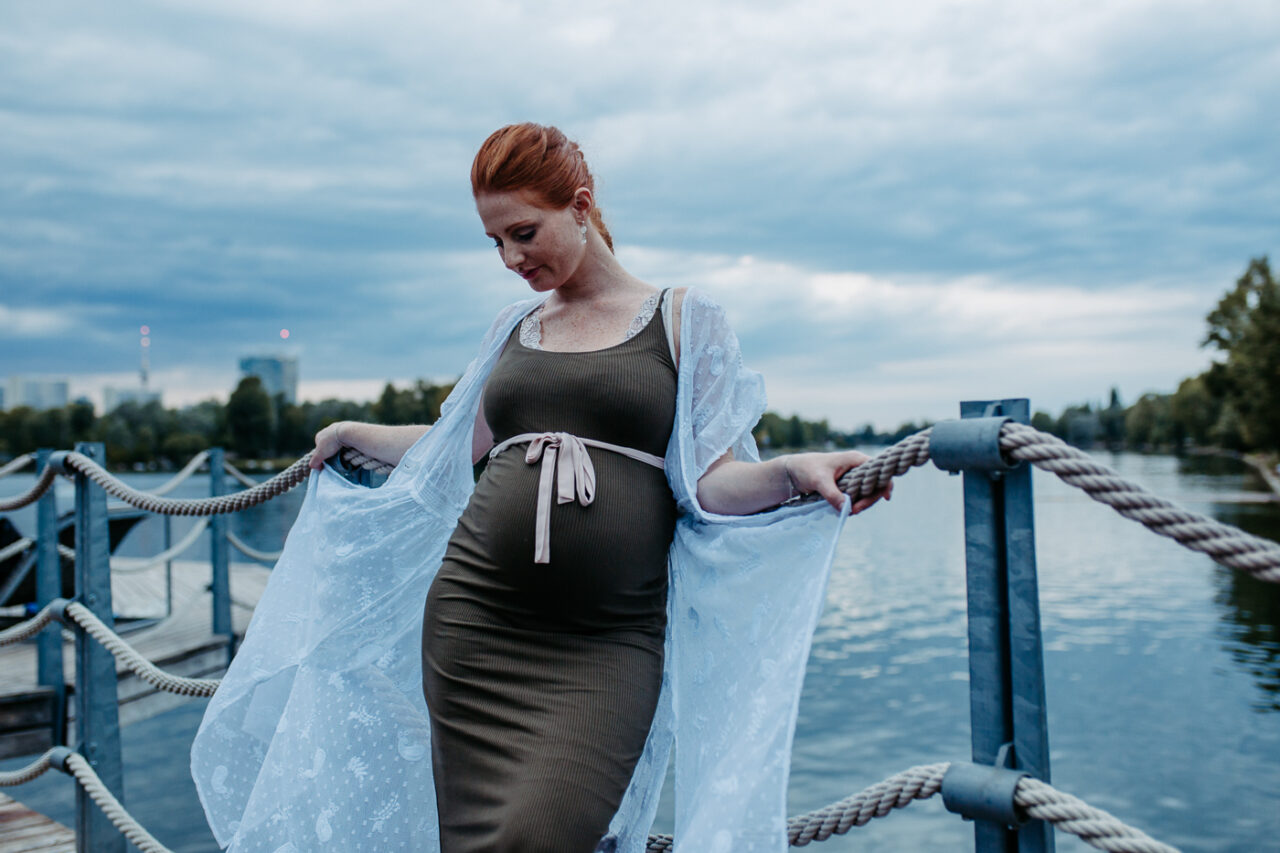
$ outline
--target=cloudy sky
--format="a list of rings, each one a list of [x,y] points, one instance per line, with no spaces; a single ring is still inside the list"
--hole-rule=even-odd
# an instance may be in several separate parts
[[[623,264],[653,284],[702,286],[727,307],[750,363],[766,375],[773,408],[850,427],[952,416],[958,400],[1020,395],[1055,413],[1066,403],[1169,389],[1207,364],[1202,319],[1252,258],[1280,248],[1280,3],[1260,2],[816,2],[586,3],[199,0],[6,3],[0,34],[0,373],[68,376],[75,394],[135,382],[140,325],[151,326],[153,378],[170,406],[229,393],[241,354],[289,350],[300,357],[303,397],[372,397],[385,381],[456,376],[497,309],[527,291],[501,264],[475,217],[467,180],[471,156],[490,130],[516,120],[556,123],[584,145]]]

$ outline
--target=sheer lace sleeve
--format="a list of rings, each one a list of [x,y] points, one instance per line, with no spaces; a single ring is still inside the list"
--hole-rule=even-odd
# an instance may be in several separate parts
[[[738,341],[721,307],[708,297],[692,289],[686,294],[681,311],[681,354],[677,400],[677,420],[667,458],[670,482],[682,510],[709,517],[696,502],[696,482],[711,464],[729,450],[733,450],[736,459],[758,461],[759,457],[751,431],[765,410],[766,398],[762,376],[744,366]]]

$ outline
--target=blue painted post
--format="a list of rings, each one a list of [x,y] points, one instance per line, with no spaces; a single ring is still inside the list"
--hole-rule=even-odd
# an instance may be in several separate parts
[[[224,514],[212,515],[210,524],[212,579],[212,630],[215,635],[226,635],[228,639],[228,663],[234,651],[234,640],[230,606],[229,575],[229,545],[227,537],[228,517]],[[211,448],[209,452],[210,494],[214,498],[223,494],[225,486],[224,453],[223,448]]]
[[[123,803],[124,799],[115,661],[110,653],[82,631],[76,631],[76,724],[79,749],[114,796]],[[106,493],[84,475],[76,473],[76,598],[109,627],[114,627],[110,581],[109,540]],[[125,839],[81,787],[76,785],[76,815],[77,853],[125,853]],[[75,450],[101,464],[105,462],[104,444],[78,443]]]
[[[1007,471],[965,470],[964,489],[969,630],[972,752],[974,763],[993,765],[1000,763],[1022,770],[1046,782],[1050,780],[1042,650],[1034,546],[1034,532],[1030,467],[1022,465]],[[995,822],[975,820],[975,845],[979,853],[1051,853],[1055,849],[1051,825],[1036,820],[1015,831]],[[961,403],[961,419],[1002,415],[1021,423],[1030,423],[1029,401],[1023,398],[997,401],[970,401]]]
[[[62,562],[58,550],[58,533],[57,502],[54,488],[50,488],[40,499],[37,506],[37,556],[36,599],[37,607],[42,608],[61,596]],[[52,688],[55,700],[52,735],[54,744],[64,744],[66,737],[66,685],[64,676],[61,626],[55,622],[46,627],[37,638],[37,683]],[[37,451],[37,470],[41,474],[49,464],[53,450],[41,449]]]

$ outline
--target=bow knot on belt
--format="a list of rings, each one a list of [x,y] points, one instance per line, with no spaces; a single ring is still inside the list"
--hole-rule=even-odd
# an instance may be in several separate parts
[[[596,485],[595,469],[587,450],[587,445],[615,452],[661,469],[665,467],[662,458],[631,448],[579,437],[565,432],[522,433],[503,441],[490,451],[491,459],[509,447],[518,444],[529,444],[524,459],[530,465],[541,462],[537,500],[535,543],[535,563],[550,562],[550,518],[552,483],[555,479],[556,503],[563,504],[577,500],[584,508],[594,501]]]

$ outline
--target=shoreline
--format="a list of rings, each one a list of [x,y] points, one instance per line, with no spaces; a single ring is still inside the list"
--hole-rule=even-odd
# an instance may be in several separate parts
[[[1241,459],[1258,473],[1274,494],[1280,497],[1280,475],[1276,469],[1276,458],[1270,454],[1248,453],[1241,455]]]

